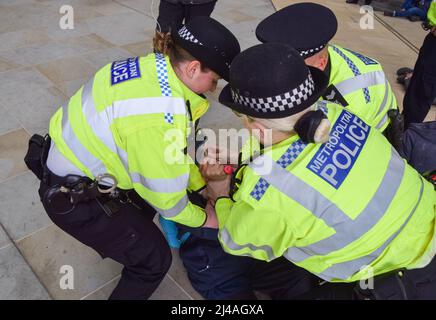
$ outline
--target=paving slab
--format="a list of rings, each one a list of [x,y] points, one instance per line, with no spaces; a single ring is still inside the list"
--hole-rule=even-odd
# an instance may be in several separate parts
[[[30,136],[23,128],[1,135],[0,136],[0,181],[7,179],[16,175],[29,171],[25,164],[23,160],[27,150],[28,142]]]
[[[11,244],[0,249],[0,300],[47,300],[51,299],[49,294],[39,281],[19,252],[14,245]]]
[[[50,293],[54,299],[80,299],[111,280],[121,272],[122,266],[118,263],[110,259],[102,259],[100,255],[92,249],[84,245],[60,229],[55,225],[51,225],[45,229],[35,233],[17,242],[19,249],[40,280]],[[61,266],[71,266],[74,276],[74,289],[64,289],[60,286],[60,282],[65,273],[61,273]]]
[[[0,183],[0,213],[0,221],[6,231],[12,239],[16,241],[29,235],[52,224],[51,220],[47,216],[40,202],[38,193],[39,183],[38,179],[29,171],[25,173],[14,177]]]

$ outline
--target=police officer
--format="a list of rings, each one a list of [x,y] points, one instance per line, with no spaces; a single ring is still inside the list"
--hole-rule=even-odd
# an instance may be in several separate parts
[[[297,49],[308,65],[315,67],[325,72],[329,78],[329,86],[322,98],[338,103],[346,107],[371,125],[384,132],[389,123],[388,110],[397,109],[396,99],[380,64],[375,60],[354,51],[329,43],[336,33],[338,25],[337,19],[332,11],[326,7],[313,3],[298,3],[284,8],[263,20],[256,29],[256,36],[262,42],[280,42],[288,44]]]
[[[200,16],[210,16],[214,9],[217,0],[161,0],[159,6],[159,14],[157,19],[156,32],[155,37],[153,40],[155,51],[156,49],[156,42],[160,41],[169,33],[173,30],[178,28],[182,24],[187,23],[194,18]]]
[[[423,121],[427,115],[431,105],[436,97],[436,17],[436,1],[434,0],[430,5],[427,15],[427,28],[430,32],[427,35],[421,48],[413,71],[413,75],[408,86],[403,102],[403,110],[405,126],[407,128],[412,123],[418,123]]]
[[[220,102],[241,115],[246,128],[260,131],[258,138],[263,149],[235,173],[234,186],[230,187],[230,179],[208,181],[208,195],[215,200],[215,210],[219,227],[219,239],[225,251],[232,254],[250,256],[267,262],[283,256],[292,263],[309,271],[328,283],[345,283],[349,298],[354,296],[355,289],[359,297],[436,299],[436,239],[435,235],[436,193],[432,185],[426,181],[396,153],[379,131],[369,125],[347,109],[326,101],[318,101],[328,83],[326,77],[315,68],[306,66],[297,51],[283,44],[269,43],[250,48],[238,55],[232,63],[229,83],[220,94]],[[360,289],[357,281],[375,276],[374,291]],[[271,140],[266,139],[268,129],[272,129]]]
[[[188,201],[188,191],[197,192],[204,188],[205,183],[196,167],[184,152],[188,134],[193,123],[207,111],[209,104],[201,94],[215,89],[219,78],[228,79],[229,66],[233,58],[240,50],[239,43],[232,33],[221,24],[210,17],[199,17],[172,33],[172,37],[166,45],[168,55],[156,54],[117,61],[103,67],[62,107],[51,118],[49,131],[51,143],[40,188],[40,195],[45,209],[55,224],[83,243],[93,248],[104,257],[109,257],[124,265],[121,278],[110,299],[146,299],[151,295],[163,278],[171,263],[171,253],[162,235],[152,220],[156,211],[165,218],[193,227],[208,226],[208,220],[204,210]]]

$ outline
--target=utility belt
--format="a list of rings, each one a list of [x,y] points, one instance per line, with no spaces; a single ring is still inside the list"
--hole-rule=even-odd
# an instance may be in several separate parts
[[[76,208],[78,204],[93,201],[95,200],[107,216],[111,217],[118,213],[121,207],[130,204],[134,206],[138,209],[147,209],[149,206],[133,189],[125,190],[117,188],[117,179],[112,175],[107,173],[98,176],[93,180],[85,176],[75,175],[71,174],[63,177],[58,176],[49,170],[46,163],[51,142],[49,135],[44,137],[34,134],[29,141],[29,145],[27,153],[24,160],[28,168],[41,180],[40,197],[48,214],[55,214],[62,215],[71,213]]]

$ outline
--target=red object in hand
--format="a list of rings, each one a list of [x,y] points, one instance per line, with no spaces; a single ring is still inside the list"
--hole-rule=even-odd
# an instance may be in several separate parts
[[[235,169],[231,166],[229,165],[225,165],[227,166],[224,166],[224,172],[228,175],[229,175],[233,174],[234,170]]]

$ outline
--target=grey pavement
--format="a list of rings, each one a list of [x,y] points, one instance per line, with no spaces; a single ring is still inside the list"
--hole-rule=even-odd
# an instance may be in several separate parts
[[[155,24],[152,17],[151,0],[72,0],[67,2],[74,8],[74,30],[63,30],[59,27],[60,7],[66,2],[62,0],[0,0],[0,142],[0,299],[107,299],[120,277],[121,265],[109,259],[102,260],[96,252],[77,241],[53,224],[42,209],[37,193],[38,181],[26,167],[23,161],[30,135],[34,133],[46,134],[50,117],[89,77],[105,64],[118,59],[150,53]],[[404,94],[402,89],[395,81],[395,70],[405,65],[413,66],[424,35],[419,25],[406,20],[384,17],[377,11],[374,30],[361,30],[358,25],[361,15],[356,5],[346,5],[344,0],[314,1],[327,4],[334,10],[340,21],[340,28],[334,42],[349,47],[378,59],[383,65],[400,103]],[[236,34],[244,49],[258,43],[253,31],[259,21],[275,11],[273,4],[278,8],[299,1],[283,0],[218,0],[213,16],[227,26]],[[173,266],[151,299],[202,299],[190,284],[176,250],[173,250]],[[217,102],[217,95],[224,84],[221,80],[217,92],[210,94],[211,108],[202,120],[202,126],[216,130],[220,128],[241,128],[239,121],[233,114]],[[61,266],[70,265],[74,268],[74,289],[62,289],[60,284],[62,280]],[[426,119],[436,120],[436,111],[434,107]],[[153,11],[156,17],[158,1],[154,1],[156,5]],[[374,1],[380,5],[386,5],[386,1]],[[402,39],[395,35],[393,30],[402,35]]]

